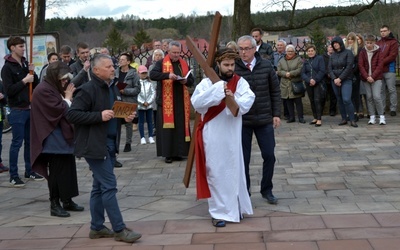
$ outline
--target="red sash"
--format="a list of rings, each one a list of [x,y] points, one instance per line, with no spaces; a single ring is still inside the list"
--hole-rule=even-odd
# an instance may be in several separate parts
[[[199,122],[196,132],[195,147],[196,176],[197,199],[211,198],[211,195],[207,181],[206,168],[206,160],[204,147],[203,136],[202,134],[204,126],[207,122],[211,120],[224,110],[226,106],[224,99],[218,106],[214,106],[209,108],[204,116],[203,120]],[[234,74],[231,80],[227,83],[227,87],[235,94],[236,89],[240,76]]]
[[[173,80],[169,79],[162,80],[163,88],[162,86],[163,109],[163,128],[175,128],[174,121],[173,89],[174,85]],[[190,141],[190,99],[189,92],[186,86],[182,84],[184,97],[183,103],[184,101],[185,133],[185,141],[188,142]],[[162,73],[173,73],[173,67],[169,55],[166,55],[163,60],[162,65]],[[183,59],[179,58],[179,62],[181,67],[181,73],[184,77],[188,72],[188,65]]]

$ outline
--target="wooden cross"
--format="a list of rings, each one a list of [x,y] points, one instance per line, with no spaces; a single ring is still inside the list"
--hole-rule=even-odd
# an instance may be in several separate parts
[[[220,80],[219,76],[217,74],[212,67],[214,62],[215,55],[218,39],[219,32],[222,18],[221,14],[217,11],[214,18],[212,29],[208,57],[206,62],[206,60],[189,35],[186,38],[186,44],[196,60],[204,71],[205,75],[214,83]],[[183,182],[186,188],[190,187],[189,186],[190,179],[193,166],[195,151],[195,137],[196,129],[201,118],[200,114],[196,113],[195,121],[192,133],[192,137],[190,146],[189,151]],[[233,97],[227,96],[225,100],[227,106],[235,117],[238,115],[239,108]]]

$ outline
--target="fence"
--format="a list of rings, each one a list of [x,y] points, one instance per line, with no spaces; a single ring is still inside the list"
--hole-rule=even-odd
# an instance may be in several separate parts
[[[193,68],[193,73],[196,79],[196,83],[200,82],[204,76],[202,71],[192,54],[187,48],[182,48],[181,53],[181,57],[186,60],[189,65],[192,70]],[[132,53],[134,61],[140,65],[145,65],[147,62],[147,58],[152,56],[151,52],[153,51],[147,49],[145,50],[138,49],[131,52]],[[295,45],[296,53],[304,59],[306,55],[306,48],[309,43],[312,43],[312,41],[305,39],[303,40],[297,39],[293,42],[292,40],[287,41],[286,40],[287,44],[291,44]],[[198,46],[200,50],[206,59],[208,56],[208,48],[205,46],[201,48]],[[267,41],[272,47],[275,52],[276,50],[276,41]],[[399,65],[399,55],[396,60],[396,65]],[[396,67],[397,76],[399,76],[399,67]],[[115,56],[117,57],[120,53],[119,51]]]

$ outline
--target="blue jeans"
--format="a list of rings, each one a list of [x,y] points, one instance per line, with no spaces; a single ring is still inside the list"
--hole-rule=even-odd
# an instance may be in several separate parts
[[[335,94],[337,98],[337,101],[339,105],[339,109],[343,121],[347,120],[348,116],[350,121],[355,121],[354,112],[354,108],[351,97],[352,95],[352,80],[343,80],[341,83],[341,87],[336,86],[332,80],[331,84]]]
[[[152,109],[149,109],[145,110],[138,110],[139,117],[139,121],[138,124],[140,136],[141,138],[145,137],[144,128],[144,121],[146,120],[148,127],[148,137],[152,137],[153,135],[153,121],[152,114],[153,116],[153,111]]]
[[[120,231],[126,227],[123,221],[122,215],[120,211],[116,196],[117,191],[117,181],[114,172],[114,168],[116,148],[115,139],[108,139],[107,142],[108,153],[106,159],[95,159],[85,158],[91,169],[93,178],[92,190],[90,200],[91,224],[91,230],[103,230],[105,221],[104,210],[106,211],[112,226],[112,228],[115,232]]]
[[[24,151],[25,171],[27,174],[31,174],[30,149],[30,110],[25,110],[15,109],[11,108],[11,111],[8,117],[9,122],[12,127],[12,141],[10,146],[9,157],[9,168],[10,178],[18,177],[18,157],[21,146],[24,140]]]
[[[274,153],[275,144],[275,140],[273,124],[267,124],[267,125],[256,127],[242,126],[242,144],[244,159],[245,169],[247,188],[250,195],[250,181],[249,168],[251,152],[253,131],[255,135],[261,152],[263,160],[263,167],[260,193],[264,196],[268,194],[272,194],[273,184],[272,179],[274,172],[274,166],[276,159]]]

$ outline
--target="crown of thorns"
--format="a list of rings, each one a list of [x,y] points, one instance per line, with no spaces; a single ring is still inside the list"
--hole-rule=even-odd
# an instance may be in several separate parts
[[[224,60],[229,60],[233,59],[235,60],[239,58],[239,55],[234,50],[227,48],[219,50],[218,50],[215,56],[215,60],[216,62],[220,62]]]

